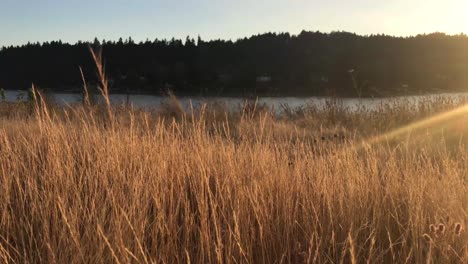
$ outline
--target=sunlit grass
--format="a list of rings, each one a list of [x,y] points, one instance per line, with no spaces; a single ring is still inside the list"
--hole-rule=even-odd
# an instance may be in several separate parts
[[[468,115],[468,105],[463,104],[460,106],[455,108],[455,109],[440,113],[430,116],[418,121],[413,122],[403,126],[373,137],[364,140],[360,146],[364,145],[381,143],[383,141],[388,141],[406,134],[411,133],[415,133],[417,137],[419,133],[432,133],[436,130],[440,129],[440,127],[446,127],[447,125],[456,126],[460,124],[464,127],[464,123],[467,119]]]
[[[301,263],[426,263],[465,263],[468,259],[468,237],[466,232],[468,195],[468,132],[466,108],[459,108],[464,103],[440,100],[415,104],[383,105],[375,110],[346,111],[331,103],[325,110],[311,107],[289,111],[287,115],[277,116],[261,106],[246,105],[238,111],[228,111],[218,104],[190,110],[182,110],[173,96],[163,108],[147,111],[122,107],[99,106],[45,107],[46,103],[0,104],[0,260],[7,263]]]

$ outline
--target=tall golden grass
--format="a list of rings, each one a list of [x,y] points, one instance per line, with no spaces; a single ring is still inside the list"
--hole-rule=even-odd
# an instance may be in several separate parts
[[[367,139],[413,122],[459,106],[450,100],[417,104],[384,105],[376,110],[345,111],[333,105],[323,109],[310,107],[278,116],[260,108],[245,107],[237,112],[217,106],[205,106],[183,112],[179,105],[153,111],[104,106],[49,107],[39,98],[35,104],[5,104],[1,106],[0,143],[0,261],[6,263],[468,263],[468,237],[466,232],[468,196],[468,118],[466,114],[432,124],[381,141],[365,143]]]
[[[34,101],[26,103],[0,103],[0,262],[5,263],[468,263],[468,236],[465,230],[468,218],[468,115],[467,100],[457,102],[444,98],[419,102],[384,104],[374,110],[361,107],[354,111],[343,109],[337,101],[331,101],[324,109],[310,106],[299,109],[284,107],[282,116],[258,104],[246,104],[237,112],[216,104],[184,109],[173,95],[160,109],[146,110],[111,105],[100,53],[91,51],[98,66],[104,105],[92,105],[85,85],[84,104],[64,107],[54,106],[32,87]]]

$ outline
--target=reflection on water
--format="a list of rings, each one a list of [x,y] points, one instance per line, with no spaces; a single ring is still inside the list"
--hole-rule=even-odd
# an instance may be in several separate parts
[[[418,102],[423,99],[435,99],[442,96],[444,97],[456,99],[464,97],[468,97],[468,93],[458,93],[456,94],[445,94],[418,96],[413,96],[386,98],[366,98],[362,99],[354,98],[347,98],[339,99],[340,105],[351,109],[355,109],[360,106],[364,106],[368,109],[374,108],[383,103],[390,103],[402,101]],[[282,110],[282,105],[286,105],[291,108],[295,108],[310,105],[322,107],[333,98],[321,97],[262,97],[258,99],[258,104],[265,104],[275,110]],[[180,97],[178,99],[184,107],[188,108],[191,104],[194,108],[204,103],[209,103],[216,102],[224,104],[229,107],[237,107],[241,105],[245,102],[245,98],[215,97]],[[162,104],[166,98],[160,96],[148,95],[130,95],[129,100],[134,107],[156,107]],[[72,104],[81,102],[81,95],[77,94],[60,93],[56,93],[53,99],[60,104]],[[28,95],[23,91],[6,91],[6,100],[12,102],[26,99]],[[123,94],[113,94],[111,97],[111,102],[116,103],[125,103],[127,100],[127,96]]]

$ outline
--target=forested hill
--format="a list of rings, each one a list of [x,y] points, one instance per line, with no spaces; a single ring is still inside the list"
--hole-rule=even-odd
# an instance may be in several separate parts
[[[184,40],[158,40],[136,43],[131,39],[112,41],[79,42],[75,44],[67,44],[60,41],[39,44],[29,44],[17,47],[4,47],[0,52],[0,89],[26,89],[33,83],[40,87],[54,91],[78,91],[82,85],[79,65],[83,68],[87,81],[91,84],[96,82],[95,69],[88,48],[102,46],[104,58],[112,92],[151,93],[158,94],[169,88],[179,95],[216,95],[235,96],[258,95],[296,95],[380,96],[439,92],[468,91],[468,37],[464,35],[450,36],[440,33],[403,38],[380,35],[364,36],[343,32],[326,33],[314,32],[303,32],[297,35],[267,33],[233,41],[217,40],[209,41],[189,39]]]

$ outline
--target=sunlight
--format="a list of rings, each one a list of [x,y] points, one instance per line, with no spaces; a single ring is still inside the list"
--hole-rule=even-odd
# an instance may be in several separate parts
[[[445,12],[446,16],[445,22],[438,21],[443,24],[444,28],[447,33],[455,34],[462,33],[468,34],[468,19],[466,19],[466,10],[468,10],[468,2],[464,0],[455,0],[451,3],[449,2],[445,4],[445,7],[434,12],[440,14]]]
[[[468,115],[468,104],[450,111],[439,114],[429,118],[418,121],[383,134],[369,139],[365,140],[358,145],[357,148],[363,147],[368,145],[372,145],[380,142],[389,140],[397,137],[411,131],[423,128],[451,119],[458,119],[463,116]]]
[[[466,19],[466,10],[468,10],[468,2],[464,0],[458,0],[456,6],[460,7],[456,10],[458,16],[456,17],[460,19],[458,21],[454,21],[454,25],[452,26],[456,27],[461,26],[462,31],[467,34],[468,34],[468,19]]]

